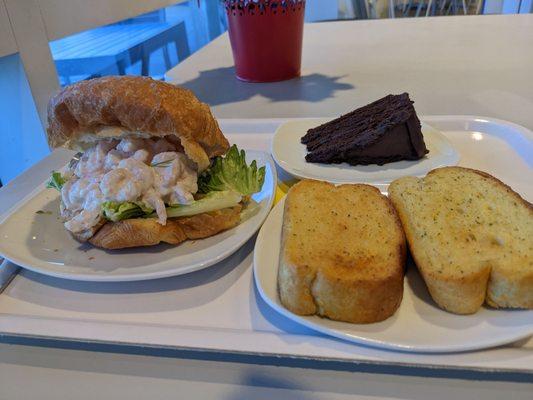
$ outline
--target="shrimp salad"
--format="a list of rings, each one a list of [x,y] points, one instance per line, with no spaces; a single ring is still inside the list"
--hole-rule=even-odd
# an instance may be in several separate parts
[[[199,175],[196,164],[185,155],[179,142],[174,136],[163,138],[137,138],[103,139],[84,152],[79,160],[68,165],[60,172],[53,173],[48,185],[60,191],[62,214],[66,220],[63,226],[72,233],[80,233],[95,227],[104,219],[115,221],[128,218],[145,217],[156,218],[160,224],[165,225],[168,218],[195,214],[230,206],[241,201],[243,197],[248,196],[260,190],[264,181],[265,167],[257,168],[255,161],[247,166],[244,151],[232,146],[225,157],[216,157],[208,170]]]
[[[197,183],[198,173],[195,164],[183,153],[178,150],[178,146],[163,138],[153,139],[126,138],[121,140],[101,140],[95,146],[88,149],[74,166],[66,169],[63,176],[66,181],[61,190],[61,199],[64,207],[72,217],[65,222],[65,228],[74,233],[90,229],[98,223],[102,216],[102,204],[109,201],[122,203],[127,202],[141,203],[148,209],[155,210],[159,223],[165,225],[167,217],[165,204],[188,204],[192,202],[198,189]]]

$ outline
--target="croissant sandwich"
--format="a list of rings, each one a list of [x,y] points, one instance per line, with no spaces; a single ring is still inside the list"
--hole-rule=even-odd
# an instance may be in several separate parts
[[[78,240],[101,248],[112,249],[153,245],[163,242],[177,244],[189,239],[198,239],[214,235],[239,223],[242,210],[249,204],[250,196],[261,190],[264,181],[265,167],[258,168],[254,160],[249,166],[245,160],[245,153],[230,145],[222,133],[208,106],[197,99],[191,91],[146,77],[121,76],[98,78],[79,82],[63,89],[50,100],[48,107],[48,141],[51,147],[61,146],[80,151],[63,170],[53,172],[47,186],[61,192],[60,212],[66,229]]]

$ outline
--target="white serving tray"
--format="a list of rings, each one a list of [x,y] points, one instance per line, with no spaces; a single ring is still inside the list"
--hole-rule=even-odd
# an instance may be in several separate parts
[[[203,270],[186,275],[158,280],[120,283],[73,282],[39,275],[33,272],[20,270],[0,294],[0,335],[45,338],[70,341],[123,344],[145,347],[188,349],[204,351],[239,353],[349,362],[415,366],[446,369],[469,369],[485,371],[511,371],[533,374],[533,339],[529,339],[503,347],[473,352],[449,354],[413,354],[374,349],[323,336],[296,324],[275,312],[259,298],[253,285],[252,268],[254,237],[225,261]],[[422,118],[445,133],[461,156],[459,165],[485,170],[503,180],[531,202],[533,198],[531,171],[533,165],[533,134],[527,129],[501,121],[484,118],[447,116]],[[4,214],[17,202],[28,196],[38,182],[42,182],[51,169],[59,167],[69,159],[70,153],[59,150],[0,191],[0,213]],[[230,141],[244,148],[268,150],[273,132],[283,120],[226,120],[220,122]]]

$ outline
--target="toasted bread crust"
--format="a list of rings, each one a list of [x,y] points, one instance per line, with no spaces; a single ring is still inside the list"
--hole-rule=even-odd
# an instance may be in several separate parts
[[[106,249],[117,249],[155,245],[163,242],[171,244],[178,244],[188,239],[199,239],[208,237],[233,227],[239,223],[242,206],[238,205],[234,207],[188,217],[174,218],[168,218],[166,225],[159,224],[155,218],[142,219],[144,218],[130,219],[117,222],[109,222],[102,226],[88,241],[94,246]]]
[[[417,178],[407,177],[393,182],[389,188],[389,195],[400,216],[411,252],[432,297],[439,306],[448,311],[460,314],[470,314],[476,312],[484,302],[494,307],[533,308],[533,254],[518,255],[509,253],[509,261],[503,261],[507,258],[488,259],[483,252],[491,252],[493,258],[494,254],[506,255],[506,251],[517,252],[513,248],[506,250],[512,243],[500,243],[503,233],[512,238],[512,232],[503,227],[493,230],[492,225],[463,233],[465,237],[472,234],[477,245],[471,247],[469,256],[452,261],[437,259],[434,253],[422,239],[417,227],[424,211],[409,205],[402,195],[405,190],[412,190],[410,186],[420,182]],[[463,174],[483,177],[485,184],[488,183],[494,191],[510,198],[510,203],[517,203],[514,207],[523,208],[526,220],[520,223],[533,224],[533,206],[500,180],[482,171],[461,167],[445,167],[430,171],[424,179],[452,174]],[[433,239],[433,247],[438,248],[443,244]],[[469,188],[465,188],[453,196],[461,196]],[[463,274],[454,273],[456,268],[465,269]],[[500,246],[501,250],[497,254],[492,246]],[[483,212],[474,203],[474,212]],[[451,213],[451,218],[464,219]],[[484,238],[485,242],[480,242],[476,235]],[[496,207],[496,204],[485,204],[486,207]],[[450,238],[454,244],[457,245],[457,238]],[[434,265],[442,266],[440,273]],[[451,192],[455,189],[450,186],[447,190]],[[437,223],[433,229],[441,228]],[[493,242],[487,241],[494,235]],[[511,211],[506,210],[510,219]],[[530,238],[529,249],[533,245]],[[461,211],[469,213],[470,209]],[[432,202],[431,207],[437,206]],[[485,201],[481,199],[476,202]]]
[[[381,195],[378,189],[367,185],[341,185],[336,187],[330,183],[306,180],[298,183],[290,189],[285,202],[282,244],[278,274],[278,289],[282,304],[291,311],[300,315],[311,315],[315,314],[336,320],[357,323],[369,323],[383,320],[391,316],[400,304],[403,293],[403,280],[406,248],[404,235],[396,212],[386,197]],[[375,223],[383,224],[382,228],[376,227]]]
[[[442,277],[430,271],[426,271],[422,266],[419,270],[427,286],[431,296],[440,307],[450,312],[458,314],[471,314],[476,312],[481,306],[485,300],[487,285],[490,275],[491,270],[487,267],[463,277]],[[426,257],[422,255],[410,245],[410,250],[417,266],[424,265],[431,261]],[[405,230],[408,242],[412,241],[413,233],[406,228]]]
[[[179,139],[186,153],[198,166],[200,171],[208,167],[210,158],[223,154],[229,149],[229,143],[222,133],[208,106],[197,99],[191,91],[168,83],[154,80],[148,77],[119,76],[110,76],[78,82],[63,89],[50,100],[48,107],[48,142],[51,147],[74,144],[82,133],[92,132],[98,137],[98,129],[102,127],[116,127],[133,132],[145,132],[154,137],[175,136]]]

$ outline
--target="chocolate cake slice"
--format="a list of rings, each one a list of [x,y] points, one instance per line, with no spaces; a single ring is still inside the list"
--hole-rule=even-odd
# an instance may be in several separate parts
[[[329,122],[309,130],[306,135],[301,138],[301,142],[306,145],[308,152],[306,156],[306,161],[314,163],[340,163],[345,162],[352,165],[383,164],[401,160],[418,160],[428,153],[421,130],[421,125],[408,94],[404,93],[399,95],[389,95],[372,103],[360,108]]]

